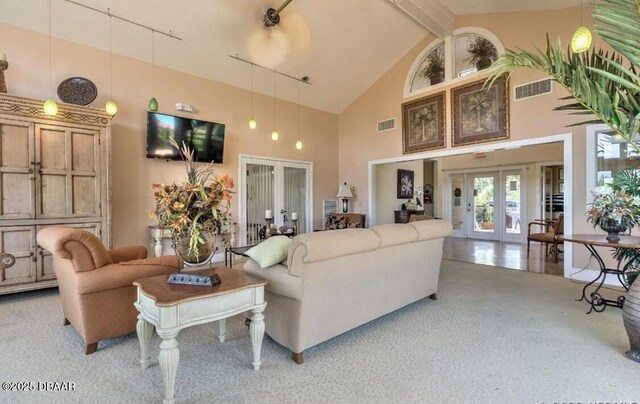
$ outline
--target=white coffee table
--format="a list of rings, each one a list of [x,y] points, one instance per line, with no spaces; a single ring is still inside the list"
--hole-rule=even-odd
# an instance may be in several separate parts
[[[212,287],[166,284],[167,275],[142,279],[134,282],[137,287],[137,300],[134,304],[139,312],[137,328],[141,351],[141,365],[144,370],[149,366],[150,359],[149,350],[154,327],[162,340],[160,344],[159,363],[165,386],[165,396],[163,404],[174,403],[174,389],[180,354],[176,337],[182,329],[195,325],[217,321],[219,328],[218,338],[221,343],[225,341],[225,318],[248,311],[252,313],[249,330],[253,349],[253,368],[258,371],[261,365],[260,354],[265,328],[263,312],[267,304],[264,299],[264,288],[266,282],[239,271],[217,266],[210,271],[220,276],[222,283]],[[188,272],[195,273],[209,274],[210,269]]]

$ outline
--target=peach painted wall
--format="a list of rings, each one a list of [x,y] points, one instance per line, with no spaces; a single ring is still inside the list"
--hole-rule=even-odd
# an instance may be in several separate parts
[[[273,98],[255,94],[255,115],[260,128],[255,131],[249,130],[247,123],[250,113],[251,93],[245,90],[156,66],[155,81],[155,95],[160,104],[159,112],[192,117],[226,124],[224,164],[215,166],[218,175],[228,174],[238,181],[238,155],[242,154],[314,162],[314,228],[321,228],[322,199],[334,199],[338,189],[338,167],[334,157],[338,146],[338,115],[303,107],[301,113],[302,138],[305,146],[302,151],[295,150],[298,127],[298,105],[279,100],[277,121],[281,139],[276,143],[269,140],[273,123]],[[153,204],[151,183],[176,180],[184,174],[183,163],[150,160],[145,157],[146,137],[146,110],[152,90],[151,64],[113,54],[112,87],[113,99],[118,103],[119,111],[113,120],[112,132],[113,208],[113,246],[148,243],[147,227],[151,222],[147,213]],[[10,66],[5,73],[9,94],[41,99],[50,97],[48,49],[48,36],[0,23],[3,52],[7,53]],[[108,52],[53,38],[53,95],[58,83],[67,77],[78,76],[89,78],[98,86],[99,96],[90,106],[102,108],[108,98]],[[174,111],[175,102],[192,104],[197,110],[192,114]],[[234,200],[233,216],[237,218],[237,200]]]
[[[339,115],[339,129],[340,177],[359,188],[362,202],[355,208],[366,214],[368,207],[368,161],[402,156],[402,125],[401,104],[430,94],[428,93],[404,99],[403,90],[405,79],[412,64],[420,52],[436,38],[428,34],[416,47],[409,52],[364,93]],[[554,82],[554,93],[515,102],[510,98],[510,140],[524,139],[568,133],[573,133],[573,214],[574,232],[593,232],[592,228],[583,220],[586,207],[585,192],[585,126],[567,127],[567,125],[578,122],[585,117],[573,117],[561,112],[552,111],[553,107],[564,104],[558,99],[568,94],[561,86]],[[580,20],[579,9],[573,9],[538,12],[504,13],[458,16],[455,22],[455,28],[471,26],[482,27],[496,34],[507,49],[523,49],[532,50],[545,47],[545,31],[554,42],[559,36],[565,46],[569,44],[572,35]],[[517,85],[543,79],[545,75],[536,71],[521,69],[511,74],[510,89]],[[432,92],[447,91],[447,148],[451,148],[450,85],[436,87]],[[376,122],[391,118],[397,118],[396,130],[376,134]],[[486,78],[485,74],[454,85],[456,86]],[[592,21],[585,9],[585,25]],[[488,148],[496,148],[491,143],[487,143]],[[582,262],[577,260],[575,267]]]
[[[419,160],[413,161],[377,165],[375,170],[376,190],[376,224],[387,224],[395,222],[395,210],[400,210],[403,203],[408,202],[408,198],[397,198],[397,170],[400,169],[410,170],[414,172],[414,194],[418,187],[422,188],[424,184],[424,172],[423,161]],[[410,199],[415,203],[415,196]]]

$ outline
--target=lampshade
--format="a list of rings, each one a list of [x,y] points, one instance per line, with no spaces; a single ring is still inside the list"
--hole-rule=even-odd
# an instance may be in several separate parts
[[[254,117],[251,117],[249,121],[249,128],[251,129],[255,129],[257,126],[257,122]]]
[[[277,141],[279,139],[279,135],[278,131],[274,129],[271,134],[271,138],[273,141]]]
[[[43,109],[46,115],[52,116],[56,116],[58,111],[58,107],[56,102],[55,101],[51,99],[47,99],[44,104]]]
[[[118,110],[117,105],[113,100],[110,100],[106,103],[105,108],[106,113],[112,116],[115,116]]]
[[[295,146],[297,150],[302,150],[303,148],[303,144],[301,140],[297,140]]]
[[[152,97],[149,102],[149,111],[153,112],[157,112],[159,107],[159,105],[157,99],[154,97]]]
[[[572,51],[575,53],[580,53],[585,52],[590,49],[592,42],[592,36],[590,30],[584,26],[580,26],[575,32],[572,38],[571,45]]]
[[[353,198],[352,191],[351,193],[351,188],[345,183],[342,185],[340,185],[339,191],[337,195],[338,198],[344,199]]]

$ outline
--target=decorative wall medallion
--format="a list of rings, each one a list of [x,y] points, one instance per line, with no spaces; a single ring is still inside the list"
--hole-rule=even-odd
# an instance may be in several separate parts
[[[73,104],[85,106],[94,101],[97,96],[97,88],[93,82],[85,78],[79,77],[72,77],[64,80],[60,83],[57,89],[57,93],[59,97],[63,102]]]

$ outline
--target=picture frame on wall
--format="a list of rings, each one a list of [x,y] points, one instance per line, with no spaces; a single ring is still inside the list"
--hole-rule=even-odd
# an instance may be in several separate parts
[[[402,104],[402,116],[403,134],[402,138],[403,148],[403,154],[408,154],[445,147],[445,91]]]
[[[486,142],[509,138],[509,95],[507,74],[497,78],[490,88],[484,88],[485,79],[480,80],[454,88],[451,92],[452,132],[452,146],[460,146]]]
[[[414,192],[414,171],[402,169],[397,169],[397,199],[412,199]]]

